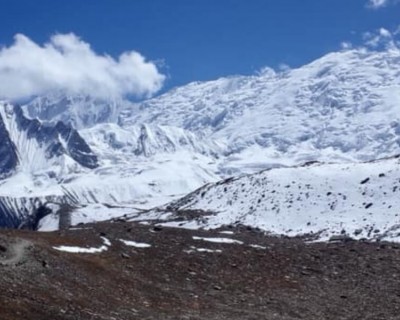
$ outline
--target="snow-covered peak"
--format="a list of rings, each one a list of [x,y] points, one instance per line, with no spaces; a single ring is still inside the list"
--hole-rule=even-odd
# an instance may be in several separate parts
[[[232,153],[240,153],[259,145],[264,151],[263,158],[269,161],[296,164],[311,160],[368,160],[399,153],[400,115],[400,51],[396,49],[381,51],[369,51],[365,49],[357,49],[332,53],[300,68],[277,73],[267,72],[252,76],[239,76],[198,83],[193,83],[173,90],[159,97],[143,102],[139,107],[139,112],[126,113],[121,121],[126,125],[145,123],[174,126],[197,132],[201,132],[214,139],[226,142],[229,146]]]
[[[24,106],[23,109],[28,116],[32,118],[38,118],[42,120],[56,122],[61,121],[71,126],[76,129],[81,129],[91,127],[99,123],[105,123],[109,122],[118,123],[119,112],[122,108],[129,109],[130,102],[124,100],[111,98],[109,99],[100,99],[85,95],[78,95],[72,96],[66,95],[60,92],[52,92],[45,96],[41,96],[36,98],[32,101]]]

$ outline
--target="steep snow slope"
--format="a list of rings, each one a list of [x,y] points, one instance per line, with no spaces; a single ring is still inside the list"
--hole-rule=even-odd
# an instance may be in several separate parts
[[[54,122],[61,121],[71,126],[76,129],[88,128],[100,123],[105,123],[109,122],[116,123],[118,122],[119,113],[121,108],[129,108],[131,102],[115,99],[99,99],[88,96],[69,96],[59,93],[50,93],[45,96],[38,97],[23,107],[24,112],[31,118],[38,118],[42,120]]]
[[[100,189],[110,190],[112,197],[107,197],[101,202],[122,203],[133,203],[137,206],[151,207],[169,201],[171,197],[185,194],[199,187],[208,182],[219,180],[216,156],[222,147],[211,142],[206,142],[192,133],[179,128],[152,126],[143,125],[123,128],[116,124],[101,124],[89,129],[81,130],[80,133],[99,157],[100,167],[77,182],[71,182],[73,193],[85,194],[85,190],[96,190],[95,194],[101,194]]]
[[[255,174],[226,180],[216,183],[207,185],[166,207],[172,214],[169,219],[179,217],[187,210],[199,210],[203,212],[199,217],[185,222],[175,222],[169,224],[195,228],[201,227],[212,228],[232,224],[243,224],[259,228],[272,233],[293,236],[314,233],[318,239],[325,240],[334,235],[347,235],[358,238],[370,238],[400,240],[400,162],[397,157],[373,162],[352,164],[312,164],[301,167],[272,169]]]
[[[110,123],[105,124],[99,124],[94,127],[89,129],[81,130],[80,133],[89,144],[96,150],[98,154],[113,156],[120,154],[141,157],[150,157],[157,154],[166,153],[170,154],[175,152],[184,150],[209,156],[217,156],[221,154],[226,147],[213,141],[206,140],[189,131],[179,128],[167,126],[157,126],[144,124],[130,127],[122,127],[116,124]]]
[[[54,125],[43,123],[36,119],[30,119],[25,117],[20,107],[9,104],[0,104],[0,121],[3,125],[3,132],[7,133],[5,146],[11,143],[14,147],[18,160],[18,168],[14,167],[14,169],[31,173],[49,169],[54,166],[64,167],[67,162],[72,163],[77,163],[75,165],[93,169],[97,166],[97,158],[92,152],[90,148],[77,132],[77,131],[59,122]]]
[[[173,90],[159,97],[146,101],[132,109],[124,110],[121,115],[121,122],[126,125],[141,123],[176,126],[192,131],[204,133],[210,139],[220,140],[229,145],[232,156],[227,158],[223,165],[229,173],[254,171],[263,167],[272,167],[278,164],[291,165],[317,159],[323,161],[340,161],[369,160],[396,154],[400,151],[399,145],[400,123],[400,52],[397,48],[375,53],[364,48],[333,53],[327,55],[303,67],[278,73],[268,69],[256,76],[238,76],[199,83],[193,83]]]

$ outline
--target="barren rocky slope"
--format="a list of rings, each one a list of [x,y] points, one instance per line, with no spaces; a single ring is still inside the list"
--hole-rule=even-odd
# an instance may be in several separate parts
[[[298,238],[272,238],[255,229],[239,227],[210,231],[192,231],[126,222],[120,219],[114,222],[105,222],[52,233],[38,233],[26,231],[4,230],[0,232],[1,267],[0,292],[0,313],[2,319],[234,319],[276,319],[280,320],[305,319],[386,319],[399,319],[400,303],[400,246],[396,244],[347,241],[324,243],[307,243]],[[104,250],[97,253],[84,253],[70,252],[87,246]]]

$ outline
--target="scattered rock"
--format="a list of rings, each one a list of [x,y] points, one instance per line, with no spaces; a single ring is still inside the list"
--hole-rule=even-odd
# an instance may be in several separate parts
[[[347,235],[343,234],[339,235],[334,235],[329,238],[329,242],[350,242],[355,240],[353,239]]]
[[[374,203],[369,203],[365,206],[365,210],[366,209],[370,208],[373,204]]]
[[[130,259],[130,256],[129,255],[125,253],[121,253],[121,257],[125,259]]]
[[[369,177],[365,179],[360,182],[360,184],[364,184],[368,182],[369,182],[370,178]]]

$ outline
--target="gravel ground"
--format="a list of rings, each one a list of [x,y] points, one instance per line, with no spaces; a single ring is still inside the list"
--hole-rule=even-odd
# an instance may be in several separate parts
[[[301,239],[294,239],[270,237],[256,230],[242,227],[211,231],[194,231],[161,227],[120,221],[99,223],[51,233],[10,230],[0,230],[0,319],[172,319],[228,319],[232,320],[263,319],[291,320],[295,319],[320,320],[324,319],[379,320],[400,319],[400,246],[395,244],[348,241],[325,243],[308,243]],[[55,250],[55,246],[101,247],[107,238],[111,243],[107,250],[100,253],[71,253]],[[208,238],[227,238],[243,242],[227,243],[210,242]],[[152,245],[142,247],[128,246],[119,239]]]

